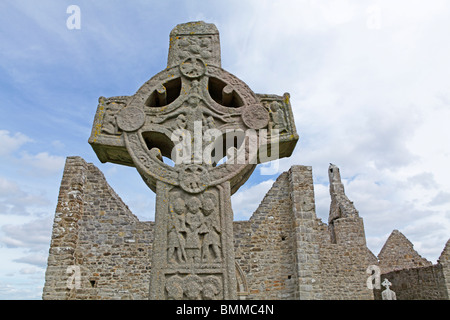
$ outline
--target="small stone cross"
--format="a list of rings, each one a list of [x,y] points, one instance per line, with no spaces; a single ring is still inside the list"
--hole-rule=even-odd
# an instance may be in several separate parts
[[[384,280],[382,283],[382,285],[386,288],[383,292],[382,290],[382,300],[396,300],[396,295],[394,291],[390,290],[390,286],[393,284],[387,280],[389,279],[384,279]]]
[[[219,33],[214,25],[201,22],[191,22],[176,26],[171,33],[167,68],[157,74],[148,81],[132,96],[100,98],[89,141],[101,162],[111,162],[135,167],[145,182],[156,194],[155,231],[153,246],[149,299],[237,299],[233,231],[233,215],[230,197],[251,175],[257,164],[290,156],[298,140],[288,94],[281,96],[265,94],[255,94],[246,84],[230,73],[221,68]],[[172,165],[164,159],[171,159]]]

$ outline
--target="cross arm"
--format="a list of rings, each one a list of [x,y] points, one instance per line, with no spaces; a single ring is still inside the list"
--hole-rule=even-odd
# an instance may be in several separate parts
[[[133,161],[126,148],[122,130],[118,127],[117,120],[117,115],[120,110],[127,105],[131,97],[127,96],[117,96],[108,98],[100,97],[95,116],[91,134],[88,141],[95,152],[100,161],[103,163],[109,162],[134,167]]]
[[[285,92],[283,96],[272,94],[256,94],[257,97],[262,105],[269,111],[270,117],[269,123],[268,125],[269,137],[274,136],[278,137],[279,158],[290,157],[299,139],[299,136],[296,130],[294,118],[290,101],[290,94]],[[265,162],[261,159],[258,159],[258,163]],[[270,139],[268,142],[268,147],[270,147]]]

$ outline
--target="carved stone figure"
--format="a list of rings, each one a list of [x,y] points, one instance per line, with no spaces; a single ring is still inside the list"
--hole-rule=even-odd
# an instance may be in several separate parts
[[[202,214],[200,210],[201,205],[201,201],[196,197],[192,197],[187,201],[188,211],[186,218],[187,231],[186,242],[186,248],[187,252],[188,260],[192,262],[200,262],[200,252],[201,246],[200,235],[202,231],[200,228],[203,223],[203,219]]]
[[[221,247],[220,236],[221,230],[219,221],[218,217],[215,213],[216,201],[215,196],[211,193],[206,193],[204,196],[203,211],[205,218],[204,217],[205,235],[203,240],[202,253],[202,261],[206,261],[210,262],[212,260],[215,262],[221,262],[221,255],[220,251]]]
[[[282,109],[281,110],[281,105],[277,102],[275,101],[270,104],[271,117],[273,123],[271,128],[279,130],[279,134],[287,131],[287,125],[285,115]]]
[[[173,207],[173,212],[171,216],[171,223],[169,224],[168,243],[168,258],[170,262],[175,263],[181,263],[186,261],[185,240],[182,234],[186,231],[185,226],[185,204],[183,199],[177,198],[172,205]],[[177,261],[174,256],[176,254]]]

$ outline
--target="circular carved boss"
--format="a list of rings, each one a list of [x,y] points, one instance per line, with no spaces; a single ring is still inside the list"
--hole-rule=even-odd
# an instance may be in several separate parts
[[[125,107],[118,113],[117,118],[117,126],[124,131],[128,132],[135,131],[139,129],[144,125],[145,121],[145,114],[140,108],[134,107]]]
[[[242,115],[242,119],[246,126],[252,129],[261,129],[267,126],[269,122],[269,113],[266,108],[259,104],[252,104],[244,108]]]
[[[186,166],[180,171],[179,176],[180,185],[183,190],[189,193],[198,193],[204,191],[209,184],[210,184],[209,173],[207,169],[200,165],[195,164],[191,164]]]
[[[180,72],[186,77],[190,79],[192,79],[200,77],[204,75],[206,71],[206,66],[204,62],[201,59],[197,58],[190,57],[186,59],[180,64]]]

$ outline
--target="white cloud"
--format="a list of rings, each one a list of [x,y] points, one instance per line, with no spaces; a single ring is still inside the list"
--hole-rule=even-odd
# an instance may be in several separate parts
[[[415,184],[420,186],[424,188],[431,189],[437,188],[437,183],[434,178],[434,175],[430,172],[424,172],[409,177],[407,178],[407,182],[414,185]]]
[[[24,248],[35,251],[48,250],[50,243],[51,232],[52,232],[51,228],[54,217],[48,216],[43,218],[37,219],[21,224],[7,224],[0,227],[0,244],[2,244],[9,248]]]
[[[34,254],[29,254],[20,258],[15,259],[13,260],[14,262],[30,264],[36,266],[40,268],[46,268],[47,265],[48,253],[32,253]],[[31,269],[34,271],[31,273],[36,273],[37,269],[35,267],[29,268],[28,266],[27,270]]]
[[[38,272],[40,272],[36,269],[38,268],[32,267],[26,267],[28,268],[23,268],[18,271],[22,274],[34,274]]]
[[[61,172],[65,162],[65,158],[63,157],[50,154],[46,151],[42,151],[32,155],[28,150],[23,150],[23,146],[27,143],[33,142],[33,140],[21,132],[17,132],[13,134],[6,130],[0,130],[0,156],[3,156],[2,162],[6,162],[9,170],[8,171],[13,172],[17,170],[25,171],[29,174],[37,175],[41,176],[50,175]],[[16,152],[21,149],[22,149],[20,152]]]
[[[21,192],[17,184],[6,179],[2,177],[0,177],[0,195],[2,196],[12,194],[16,194]]]
[[[33,141],[32,139],[23,134],[19,132],[16,132],[13,136],[9,131],[5,130],[0,130],[0,156],[4,156],[12,154],[12,153],[20,148],[25,143]]]
[[[255,185],[251,186],[244,186],[232,196],[232,206],[235,220],[248,220],[253,213],[258,207],[262,199],[272,186],[275,181],[270,179],[259,183]]]
[[[50,203],[46,197],[42,194],[40,190],[36,190],[31,192],[22,189],[17,182],[11,181],[0,176],[0,215],[32,215],[36,208],[40,208],[48,206]]]
[[[442,249],[450,233],[447,215],[448,209],[447,196],[450,192],[450,180],[446,174],[450,160],[449,142],[450,128],[447,123],[450,116],[448,86],[450,43],[443,41],[450,26],[446,17],[450,8],[447,1],[435,1],[431,6],[419,1],[374,1],[368,2],[330,1],[256,2],[250,7],[254,13],[250,19],[244,19],[247,10],[238,11],[235,19],[220,32],[229,47],[224,49],[223,55],[232,55],[231,71],[248,83],[255,91],[280,94],[289,91],[300,140],[291,158],[281,161],[280,170],[286,170],[293,164],[312,165],[316,187],[317,209],[325,215],[328,196],[321,184],[327,184],[327,162],[333,162],[341,168],[341,174],[347,179],[346,192],[364,218],[368,243],[380,246],[380,240],[394,229],[407,230],[407,226],[417,226],[411,237],[421,249],[428,238],[429,228],[418,228],[422,225],[443,227],[435,232],[441,244],[426,252],[434,260]],[[379,28],[370,28],[367,20],[379,13]],[[441,205],[430,209],[430,204]]]
[[[51,145],[56,149],[61,149],[65,148],[65,144],[59,140],[56,140],[52,141]]]
[[[40,176],[56,174],[61,172],[63,168],[65,163],[65,159],[64,157],[52,155],[47,152],[40,152],[36,154],[30,154],[27,152],[23,152],[20,161],[26,167],[23,169],[31,174]]]
[[[446,204],[449,204],[450,202],[450,193],[441,191],[429,202],[429,205],[434,206]]]
[[[42,295],[42,287],[43,283],[41,281],[34,279],[28,279],[32,276],[35,276],[40,273],[35,274],[17,275],[14,276],[14,281],[10,279],[9,281],[0,281],[0,300],[36,300],[41,299]]]

